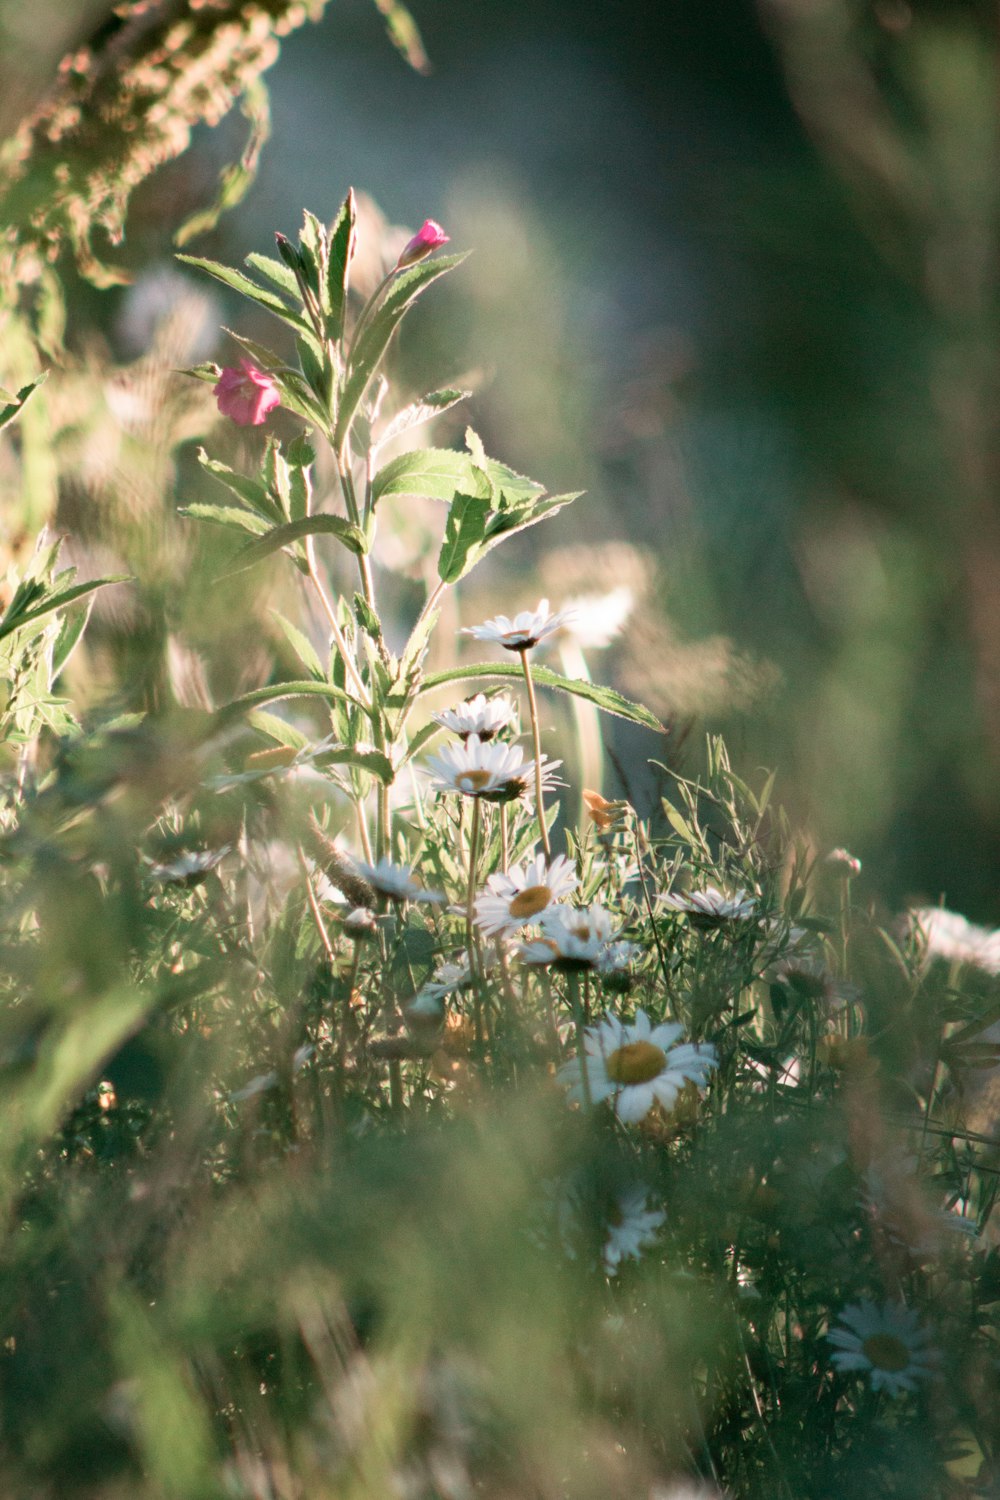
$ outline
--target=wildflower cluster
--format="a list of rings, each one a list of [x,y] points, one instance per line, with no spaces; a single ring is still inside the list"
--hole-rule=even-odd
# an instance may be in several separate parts
[[[363,297],[353,286],[357,218],[351,194],[330,226],[307,214],[301,235],[241,270],[191,261],[277,321],[280,351],[238,334],[233,365],[199,365],[214,448],[234,423],[259,453],[252,474],[201,451],[206,495],[184,496],[183,523],[215,569],[213,583],[268,596],[269,654],[252,656],[238,696],[169,713],[147,705],[92,730],[54,692],[83,628],[67,610],[111,578],[78,585],[46,543],[12,589],[0,636],[8,647],[4,875],[6,1133],[0,1132],[0,1183],[13,1225],[8,1262],[39,1294],[0,1298],[12,1408],[5,1438],[28,1493],[62,1493],[75,1466],[33,1416],[70,1299],[87,1308],[76,1373],[53,1384],[52,1409],[79,1411],[80,1450],[111,1432],[107,1496],[149,1473],[136,1494],[331,1495],[832,1494],[843,1462],[865,1493],[902,1495],[913,1472],[932,1475],[926,1493],[984,1493],[996,1469],[1000,1272],[990,1224],[996,1192],[983,1084],[994,970],[935,962],[932,924],[881,925],[855,898],[861,863],[845,849],[820,858],[710,737],[700,775],[657,760],[658,796],[642,817],[630,793],[580,784],[602,757],[593,715],[622,718],[671,754],[656,715],[591,678],[584,652],[603,649],[632,606],[619,590],[495,614],[453,593],[498,545],[573,503],[489,456],[471,427],[459,449],[446,422],[468,393],[451,387],[397,400],[390,361],[393,338],[416,297],[460,262],[436,222],[385,249]],[[382,539],[418,499],[440,506],[439,550],[422,595],[389,620]],[[101,1243],[114,1276],[95,1277],[78,1246]],[[970,1456],[965,1489],[951,1489],[956,1450]],[[443,446],[409,446],[433,422]]]

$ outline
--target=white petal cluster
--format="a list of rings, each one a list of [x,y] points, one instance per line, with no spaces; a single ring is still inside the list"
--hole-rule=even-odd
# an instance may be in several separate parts
[[[639,1008],[633,1025],[626,1025],[610,1014],[596,1027],[585,1030],[586,1057],[582,1060],[593,1104],[613,1097],[616,1114],[624,1122],[640,1122],[657,1103],[669,1111],[683,1088],[689,1082],[701,1088],[716,1065],[716,1052],[711,1044],[678,1043],[683,1028],[671,1022],[653,1027],[645,1011]],[[557,1076],[570,1087],[570,1096],[581,1101],[584,1096],[580,1057],[565,1063]]]
[[[534,766],[530,761],[526,766],[521,746],[496,741],[484,743],[477,734],[471,734],[462,744],[446,746],[438,755],[428,757],[428,767],[432,774],[432,786],[438,790],[472,796],[516,796],[534,787]],[[551,786],[556,768],[562,763],[541,757],[543,791]]]
[[[355,861],[357,871],[371,886],[375,891],[397,901],[406,900],[439,904],[446,900],[442,893],[428,890],[413,880],[411,868],[396,864],[387,858],[381,858],[375,866],[359,861]]]
[[[602,953],[611,940],[613,933],[611,916],[599,901],[586,908],[553,906],[543,911],[539,919],[542,937],[522,945],[518,953],[524,962],[543,965],[558,964],[571,968],[596,968]]]
[[[621,1262],[627,1259],[640,1259],[643,1251],[655,1243],[658,1232],[667,1217],[663,1209],[650,1209],[648,1192],[644,1187],[636,1186],[618,1196],[616,1210],[609,1228],[603,1251],[604,1268],[609,1276],[616,1275]]]
[[[546,909],[572,893],[578,882],[571,863],[565,856],[558,856],[549,863],[541,854],[523,865],[512,866],[506,874],[500,873],[488,877],[486,891],[478,896],[475,903],[475,921],[487,937],[518,930],[529,923],[539,920]]]
[[[743,889],[728,897],[712,885],[707,885],[704,889],[678,894],[669,893],[658,896],[658,901],[671,909],[688,916],[693,925],[706,929],[722,926],[731,923],[740,923],[756,920],[758,913],[757,902]]]
[[[542,599],[536,609],[521,611],[512,619],[504,615],[500,615],[477,626],[467,627],[462,631],[477,639],[498,644],[511,651],[522,651],[530,649],[568,624],[572,618],[572,613],[569,609],[554,613],[550,612],[548,599]]]
[[[874,1391],[884,1390],[891,1396],[915,1389],[918,1380],[927,1378],[934,1372],[935,1352],[928,1348],[930,1335],[922,1326],[915,1311],[897,1303],[876,1304],[863,1298],[859,1303],[846,1306],[839,1315],[839,1322],[825,1335],[835,1349],[830,1360],[838,1370],[865,1372]]]
[[[464,739],[475,733],[484,744],[499,733],[515,726],[517,719],[517,709],[512,700],[504,694],[488,698],[482,693],[452,708],[431,714],[432,720]]]

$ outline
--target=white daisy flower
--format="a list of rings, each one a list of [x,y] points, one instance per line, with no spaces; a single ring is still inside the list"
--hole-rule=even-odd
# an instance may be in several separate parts
[[[506,874],[498,873],[489,877],[486,891],[477,897],[475,904],[476,922],[488,937],[516,930],[533,921],[553,903],[570,894],[578,884],[571,862],[561,854],[548,864],[542,854],[529,863],[512,867]]]
[[[375,891],[397,901],[407,900],[435,904],[441,903],[447,898],[441,893],[429,890],[412,880],[412,869],[399,865],[386,858],[381,858],[375,866],[359,861],[355,862],[357,871],[371,886]]]
[[[633,610],[635,603],[635,591],[627,585],[621,585],[604,594],[577,596],[568,603],[564,612],[569,616],[562,628],[582,650],[605,649],[621,631]]]
[[[432,773],[431,785],[438,790],[502,800],[518,796],[534,787],[534,762],[524,763],[524,754],[521,746],[495,741],[484,745],[478,735],[471,734],[462,744],[446,746],[439,755],[428,757],[428,767]],[[562,763],[541,756],[543,792],[552,786],[555,769]]]
[[[432,719],[443,727],[452,731],[464,740],[471,734],[476,734],[484,744],[498,733],[515,726],[517,721],[517,708],[511,699],[504,694],[488,698],[482,693],[451,708],[432,714]]]
[[[642,946],[628,941],[620,940],[608,943],[598,956],[596,967],[603,977],[621,976],[628,973],[632,965],[644,952]]]
[[[512,620],[504,615],[500,615],[477,626],[464,628],[462,633],[467,633],[480,640],[496,643],[508,650],[521,652],[530,649],[546,638],[554,634],[570,621],[571,615],[569,609],[551,614],[548,599],[542,599],[536,610],[526,610],[519,613]]]
[[[665,1023],[653,1028],[644,1010],[638,1009],[634,1023],[629,1027],[610,1014],[596,1027],[585,1029],[585,1069],[592,1103],[613,1097],[616,1114],[624,1123],[640,1122],[657,1102],[668,1111],[688,1081],[703,1088],[708,1072],[716,1066],[716,1053],[712,1044],[676,1044],[683,1031],[678,1024]],[[558,1071],[559,1080],[570,1085],[570,1097],[583,1099],[580,1058],[572,1058]]]
[[[566,906],[552,906],[543,910],[539,919],[543,937],[521,945],[519,952],[521,959],[529,964],[552,965],[568,969],[596,968],[601,954],[612,938],[612,924],[610,915],[599,901],[586,908],[574,908]]]
[[[660,895],[657,899],[671,909],[688,916],[693,926],[702,930],[711,930],[732,923],[740,923],[755,920],[757,916],[757,902],[742,888],[732,896],[727,896],[710,884],[702,890],[690,891],[680,894],[669,893]]]
[[[873,1391],[885,1390],[890,1396],[914,1389],[918,1380],[928,1378],[933,1372],[935,1352],[927,1347],[930,1335],[921,1325],[917,1313],[901,1304],[887,1303],[879,1306],[863,1298],[859,1303],[845,1307],[839,1315],[839,1323],[827,1333],[826,1339],[836,1347],[830,1361],[839,1371],[861,1371],[867,1374]]]
[[[419,1001],[426,1001],[429,1005],[452,993],[470,986],[475,979],[466,951],[461,951],[454,960],[443,962],[435,971],[433,977],[424,984],[410,1003],[411,1008]],[[479,973],[486,974],[498,963],[497,954],[487,951],[480,955]]]
[[[644,1250],[655,1243],[658,1231],[667,1217],[663,1209],[649,1209],[649,1195],[643,1186],[636,1186],[619,1195],[613,1211],[603,1251],[603,1263],[608,1276],[616,1275],[621,1262],[626,1259],[640,1259]]]

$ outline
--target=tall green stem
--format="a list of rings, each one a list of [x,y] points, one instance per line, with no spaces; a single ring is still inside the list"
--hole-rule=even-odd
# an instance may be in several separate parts
[[[527,649],[523,649],[519,652],[526,686],[532,730],[535,773],[536,807],[540,836],[546,859],[551,859],[551,850],[546,823],[543,792],[540,733],[536,700]]]

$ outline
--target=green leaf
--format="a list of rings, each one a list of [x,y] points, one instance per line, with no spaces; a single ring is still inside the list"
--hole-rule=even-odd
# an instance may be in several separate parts
[[[353,187],[340,208],[329,234],[329,247],[326,296],[329,320],[328,336],[339,344],[343,336],[349,282],[350,264],[354,252],[356,211]]]
[[[276,551],[313,534],[333,534],[355,554],[362,555],[367,549],[364,536],[358,527],[338,517],[322,514],[302,518],[278,527],[243,548],[236,554],[226,572],[232,574],[255,565]]]
[[[303,667],[318,680],[324,680],[325,675],[318,656],[311,643],[302,631],[277,610],[272,609],[271,613],[280,627]]]
[[[239,271],[212,260],[178,254],[177,259],[204,271],[216,279],[276,316],[288,325],[300,330],[308,329],[308,324],[300,314],[291,310],[281,298],[256,283]]]
[[[380,752],[373,750],[366,750],[344,745],[325,750],[314,758],[316,766],[322,768],[331,765],[351,765],[374,776],[385,785],[391,785],[394,779],[394,772],[390,759]]]
[[[261,709],[254,709],[247,714],[247,722],[256,730],[266,735],[280,744],[294,749],[296,752],[307,749],[310,743],[309,737],[282,719]]]
[[[457,494],[450,507],[438,560],[438,575],[444,583],[454,583],[470,570],[480,556],[487,527],[492,512],[489,499],[475,495]]]
[[[374,452],[390,443],[407,431],[437,417],[470,396],[470,391],[447,388],[426,395],[397,412],[382,432],[374,446]]]
[[[268,521],[258,515],[241,508],[228,506],[198,503],[193,503],[179,508],[179,514],[185,517],[205,521],[226,527],[241,529],[259,536],[268,530]]]
[[[480,471],[475,468],[468,454],[446,449],[428,448],[402,454],[383,467],[374,477],[372,492],[373,503],[386,496],[421,496],[450,503],[460,494],[467,496],[487,493],[487,487]]]
[[[282,519],[280,512],[270,495],[266,486],[257,480],[251,479],[231,469],[220,461],[210,458],[202,447],[197,452],[198,459],[203,468],[212,475],[268,522]]]
[[[579,679],[570,679],[548,668],[532,663],[532,678],[537,685],[569,693],[593,704],[604,711],[660,733],[667,733],[666,728],[649,710],[631,701],[609,688]],[[523,681],[523,674],[520,664],[500,662],[466,665],[429,676],[420,684],[419,693],[423,694],[453,682],[492,679],[507,681]]]
[[[25,625],[67,606],[104,586],[132,581],[130,575],[115,575],[72,586],[45,598],[38,605],[23,612],[15,612],[16,598],[0,623],[0,639],[4,638]]]
[[[288,296],[294,304],[300,301],[298,282],[293,271],[282,262],[260,254],[253,253],[246,256],[245,263],[270,281]]]
[[[214,718],[215,727],[220,728],[243,716],[250,710],[265,704],[293,698],[319,698],[331,702],[349,703],[367,715],[369,710],[355,698],[344,690],[327,681],[297,680],[259,688],[242,695],[216,711]]]
[[[431,259],[420,263],[396,276],[378,308],[363,328],[351,351],[348,372],[335,432],[335,444],[339,451],[348,435],[359,405],[399,323],[412,303],[432,282],[456,267],[466,258],[467,253]]]
[[[12,399],[0,407],[0,430],[6,426],[15,419],[32,395],[47,378],[48,371],[44,371],[18,390]]]

